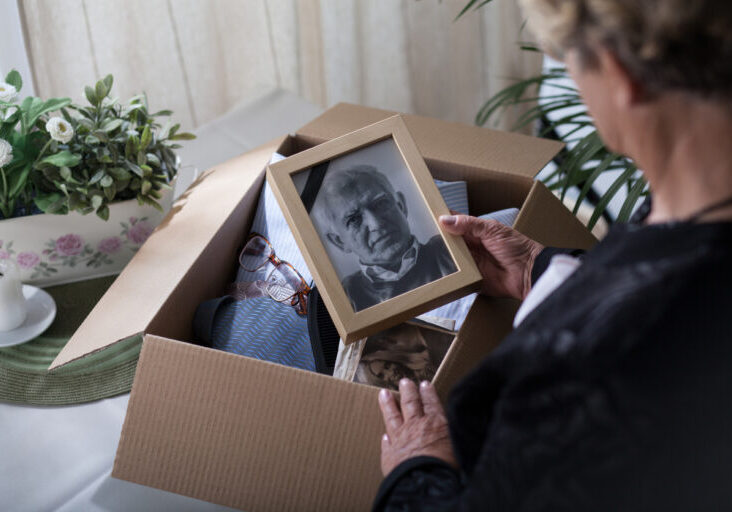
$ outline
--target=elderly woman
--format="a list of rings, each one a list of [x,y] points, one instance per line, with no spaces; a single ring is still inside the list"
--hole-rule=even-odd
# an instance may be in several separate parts
[[[572,263],[576,270],[535,308],[491,355],[454,388],[445,412],[430,384],[400,383],[400,404],[383,389],[379,398],[387,430],[382,442],[382,469],[386,477],[374,504],[376,510],[732,510],[732,138],[732,2],[712,0],[523,0],[524,13],[543,46],[564,59],[608,147],[632,157],[648,180],[654,203],[646,203],[630,224],[615,226],[596,248]],[[464,215],[441,218],[446,231],[464,236],[484,274],[484,294],[521,298],[538,291],[544,269],[570,256],[550,258],[558,250],[546,249],[510,229]]]

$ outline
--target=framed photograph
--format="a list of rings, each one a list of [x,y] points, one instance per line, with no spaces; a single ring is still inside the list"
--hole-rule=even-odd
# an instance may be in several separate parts
[[[438,216],[449,212],[424,161],[400,116],[387,119],[301,152],[268,166],[267,178],[289,224],[342,340],[348,343],[389,328],[477,289],[481,276],[462,238],[450,235],[441,230],[437,221]]]

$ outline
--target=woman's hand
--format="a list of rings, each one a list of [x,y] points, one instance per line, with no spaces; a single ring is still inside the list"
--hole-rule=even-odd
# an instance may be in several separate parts
[[[379,402],[387,432],[382,438],[381,453],[381,468],[385,477],[397,466],[408,459],[420,456],[430,456],[440,458],[457,469],[457,465],[449,436],[447,421],[443,408],[432,384],[426,381],[421,383],[418,390],[416,385],[408,379],[402,379],[399,384],[401,407],[397,404],[392,393],[385,389],[379,392]]]
[[[465,215],[442,215],[439,220],[446,231],[455,235],[462,235],[475,260],[483,277],[482,294],[495,297],[510,297],[523,300],[531,288],[531,273],[535,259],[544,247],[513,229],[493,220],[485,220]]]

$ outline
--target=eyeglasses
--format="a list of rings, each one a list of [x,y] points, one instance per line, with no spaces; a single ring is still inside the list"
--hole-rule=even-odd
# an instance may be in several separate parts
[[[265,237],[257,233],[252,233],[239,256],[239,264],[246,271],[255,272],[263,268],[270,261],[274,266],[273,270],[269,273],[264,281],[264,288],[269,296],[275,301],[283,303],[289,301],[291,306],[295,307],[297,313],[303,316],[307,314],[307,296],[311,289],[299,272],[288,262],[282,260],[276,256],[273,246]]]

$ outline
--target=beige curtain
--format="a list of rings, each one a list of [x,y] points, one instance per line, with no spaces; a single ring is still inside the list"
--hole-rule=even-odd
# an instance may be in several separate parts
[[[110,72],[115,76],[114,94],[123,99],[145,90],[153,109],[170,108],[187,130],[218,117],[239,102],[274,87],[285,88],[323,107],[344,101],[470,123],[483,102],[505,84],[541,70],[539,55],[519,51],[521,16],[513,0],[499,0],[454,22],[454,18],[468,0],[42,0],[19,0],[37,93],[43,97],[68,96],[81,100],[83,86]]]

